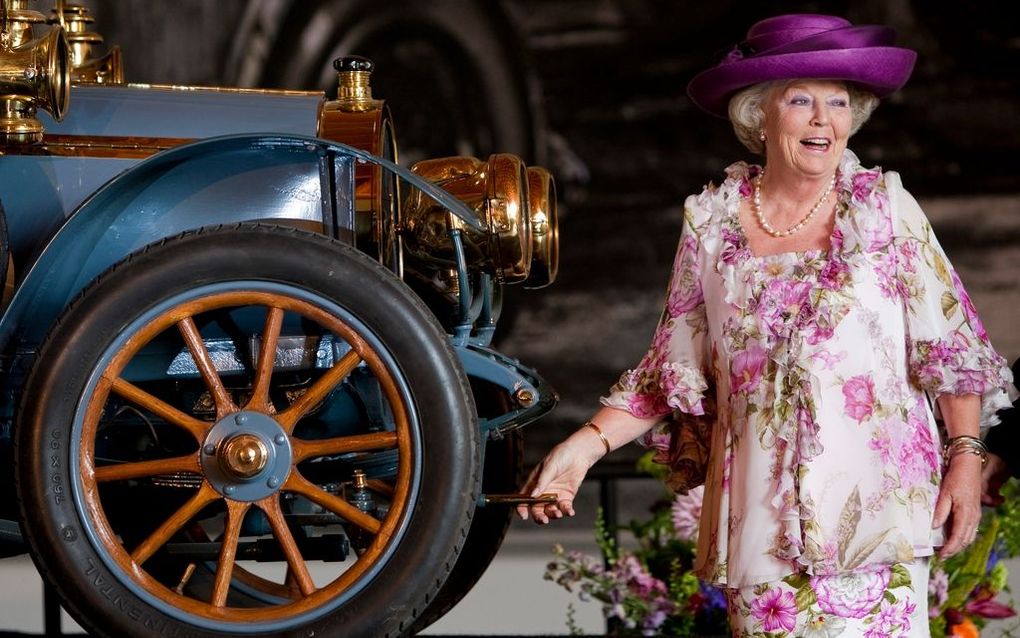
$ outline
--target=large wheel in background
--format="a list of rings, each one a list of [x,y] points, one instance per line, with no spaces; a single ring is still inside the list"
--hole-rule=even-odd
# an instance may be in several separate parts
[[[407,164],[426,158],[459,155],[485,157],[497,151],[518,154],[529,164],[544,163],[544,118],[541,112],[538,85],[514,25],[498,3],[437,0],[426,2],[374,2],[370,0],[337,0],[284,3],[256,0],[248,4],[234,39],[226,71],[226,82],[243,86],[298,88],[321,87],[329,95],[336,94],[336,80],[331,61],[342,55],[362,55],[376,62],[372,80],[373,95],[386,100],[393,110],[401,162]]]
[[[357,251],[324,237],[281,228],[243,225],[230,229],[187,233],[140,251],[106,272],[71,305],[45,341],[28,381],[16,430],[17,482],[25,533],[40,572],[58,591],[72,615],[92,634],[107,636],[171,635],[208,636],[404,635],[444,582],[466,536],[477,499],[479,444],[471,393],[454,351],[428,310],[390,273]],[[367,477],[361,489],[355,471]]]

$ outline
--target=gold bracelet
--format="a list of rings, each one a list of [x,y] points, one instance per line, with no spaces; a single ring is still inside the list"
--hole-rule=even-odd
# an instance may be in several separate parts
[[[582,426],[582,428],[587,427],[592,429],[598,436],[601,440],[605,447],[606,453],[608,455],[611,451],[611,446],[609,441],[598,425],[593,422],[589,420],[585,422]]]
[[[953,437],[948,440],[943,447],[943,454],[944,462],[948,464],[952,458],[959,454],[966,453],[977,455],[981,458],[982,466],[987,463],[987,447],[981,438],[966,435]]]

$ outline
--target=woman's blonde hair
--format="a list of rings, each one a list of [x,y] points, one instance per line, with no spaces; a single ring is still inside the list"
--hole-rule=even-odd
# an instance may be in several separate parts
[[[755,84],[736,93],[729,101],[728,114],[737,138],[753,153],[763,155],[765,151],[765,144],[760,138],[765,116],[764,105],[769,94],[775,88],[786,85],[789,81],[770,81]],[[851,126],[850,135],[855,134],[867,120],[880,101],[874,94],[859,87],[852,83],[845,83],[849,94],[851,114]]]

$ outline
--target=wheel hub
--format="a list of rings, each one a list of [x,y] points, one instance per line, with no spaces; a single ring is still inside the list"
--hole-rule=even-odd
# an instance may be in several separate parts
[[[218,457],[220,465],[225,472],[240,479],[248,479],[258,475],[267,465],[269,458],[269,451],[265,443],[256,435],[244,433],[229,438],[221,443]]]
[[[289,475],[293,457],[290,438],[281,426],[267,414],[251,411],[241,411],[219,420],[210,430],[203,444],[201,452],[201,462],[207,480],[222,496],[235,500],[253,502],[277,492]]]

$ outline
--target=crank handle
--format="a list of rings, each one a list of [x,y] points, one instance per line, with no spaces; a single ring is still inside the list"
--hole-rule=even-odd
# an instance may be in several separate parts
[[[558,502],[557,494],[553,493],[544,493],[536,497],[533,497],[526,494],[486,494],[482,495],[481,504],[484,505],[515,505],[554,504]]]

